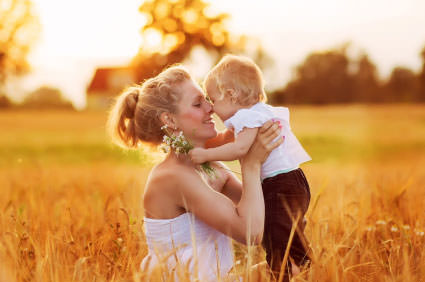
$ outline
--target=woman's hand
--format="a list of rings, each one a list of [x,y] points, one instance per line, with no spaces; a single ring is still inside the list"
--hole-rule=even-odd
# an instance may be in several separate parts
[[[281,130],[279,124],[279,122],[267,121],[259,130],[256,138],[254,142],[248,152],[241,160],[241,164],[249,162],[256,162],[263,163],[267,158],[272,150],[279,146],[284,141],[284,137],[279,139],[274,142],[271,142],[275,139],[280,135]]]

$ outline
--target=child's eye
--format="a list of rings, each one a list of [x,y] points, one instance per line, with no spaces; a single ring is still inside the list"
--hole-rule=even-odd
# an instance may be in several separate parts
[[[193,106],[198,107],[202,106],[201,105],[199,102],[198,104],[194,104]]]

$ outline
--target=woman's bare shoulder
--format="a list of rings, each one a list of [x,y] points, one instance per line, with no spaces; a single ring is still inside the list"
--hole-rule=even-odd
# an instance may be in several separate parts
[[[170,187],[174,190],[184,181],[186,180],[188,176],[195,176],[193,169],[190,169],[186,166],[173,162],[171,163],[161,163],[155,166],[151,171],[148,178],[147,185],[147,190],[152,190],[153,187],[161,187],[159,188],[155,188],[156,191],[166,189]]]
[[[149,176],[145,191],[145,196],[162,195],[162,196],[169,195],[177,196],[182,194],[191,193],[192,189],[200,190],[201,186],[208,187],[220,192],[228,179],[231,173],[227,167],[221,162],[211,162],[211,166],[215,171],[215,177],[203,176],[202,172],[197,170],[192,167],[186,165],[173,162],[168,163],[161,163],[153,168]]]
[[[233,174],[234,170],[233,172],[224,162],[220,161],[213,161],[215,162],[211,162],[211,166],[215,169],[219,171],[222,176],[227,177],[228,177]]]
[[[188,174],[187,169],[183,166],[173,163],[169,163],[167,164],[160,164],[154,167],[151,171],[148,178],[144,191],[143,199],[145,211],[151,216],[154,215],[160,218],[165,218],[172,217],[177,213],[179,213],[179,206],[181,206],[180,195],[180,189],[183,185],[184,175]]]

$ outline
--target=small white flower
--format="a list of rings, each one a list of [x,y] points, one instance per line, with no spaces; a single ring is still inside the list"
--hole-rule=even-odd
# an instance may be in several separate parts
[[[168,128],[168,126],[167,125],[163,125],[161,128],[161,130],[164,130]]]
[[[390,230],[392,231],[390,232],[398,232],[398,228],[396,226],[392,226]]]
[[[384,220],[377,220],[376,223],[378,225],[385,225],[388,223]]]
[[[118,239],[117,237],[117,243],[120,244],[124,241],[123,240],[120,236]]]
[[[418,236],[424,236],[424,231],[417,229],[415,229],[415,234]]]
[[[368,226],[364,229],[366,229],[366,231],[371,232],[369,231],[374,231],[376,229],[375,226]]]
[[[405,230],[410,230],[410,226],[408,225],[404,225],[401,227]]]
[[[169,151],[169,146],[168,146],[165,144],[161,144],[159,147],[159,149],[163,151],[164,153],[168,153]]]

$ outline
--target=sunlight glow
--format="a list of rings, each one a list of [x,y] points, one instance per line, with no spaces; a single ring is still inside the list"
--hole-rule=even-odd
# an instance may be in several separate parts
[[[176,34],[168,34],[164,36],[163,45],[164,43],[164,48],[168,50],[172,50],[175,46],[176,47],[179,42],[179,40]]]
[[[142,48],[147,50],[148,51],[153,51],[161,46],[163,36],[161,31],[158,30],[154,28],[147,28],[143,33],[143,43]]]
[[[186,23],[191,24],[195,24],[197,20],[198,17],[194,9],[187,9],[183,14],[183,18]]]
[[[310,51],[333,47],[349,39],[365,50],[384,76],[396,65],[404,65],[416,71],[420,66],[419,51],[425,44],[425,18],[422,11],[425,11],[425,2],[421,0],[356,0],[323,0],[319,1],[303,0],[267,0],[263,2],[236,0],[205,0],[212,4],[204,10],[209,16],[222,12],[230,14],[227,28],[234,34],[246,34],[258,37],[266,50],[273,58],[276,63],[276,70],[273,77],[266,78],[270,85],[277,87],[282,86],[290,77],[291,69],[302,61]],[[56,85],[70,89],[64,91],[67,95],[84,97],[82,92],[90,78],[86,74],[92,72],[97,65],[127,65],[141,48],[166,52],[185,40],[184,34],[174,33],[177,24],[171,20],[166,23],[166,31],[174,34],[165,37],[161,32],[153,29],[141,35],[141,28],[152,20],[152,16],[140,14],[139,8],[143,1],[137,0],[118,1],[114,0],[78,0],[68,1],[46,0],[33,0],[42,25],[42,38],[30,56],[30,63],[38,74],[33,77],[39,83]],[[194,25],[198,26],[204,24],[196,22],[197,16],[193,12],[175,9],[173,13],[177,16],[184,14],[185,21],[189,28]],[[211,26],[214,44],[221,45],[224,39],[221,27]],[[162,17],[168,12],[166,7],[159,7],[155,12],[157,16]],[[74,85],[72,89],[68,85]]]

